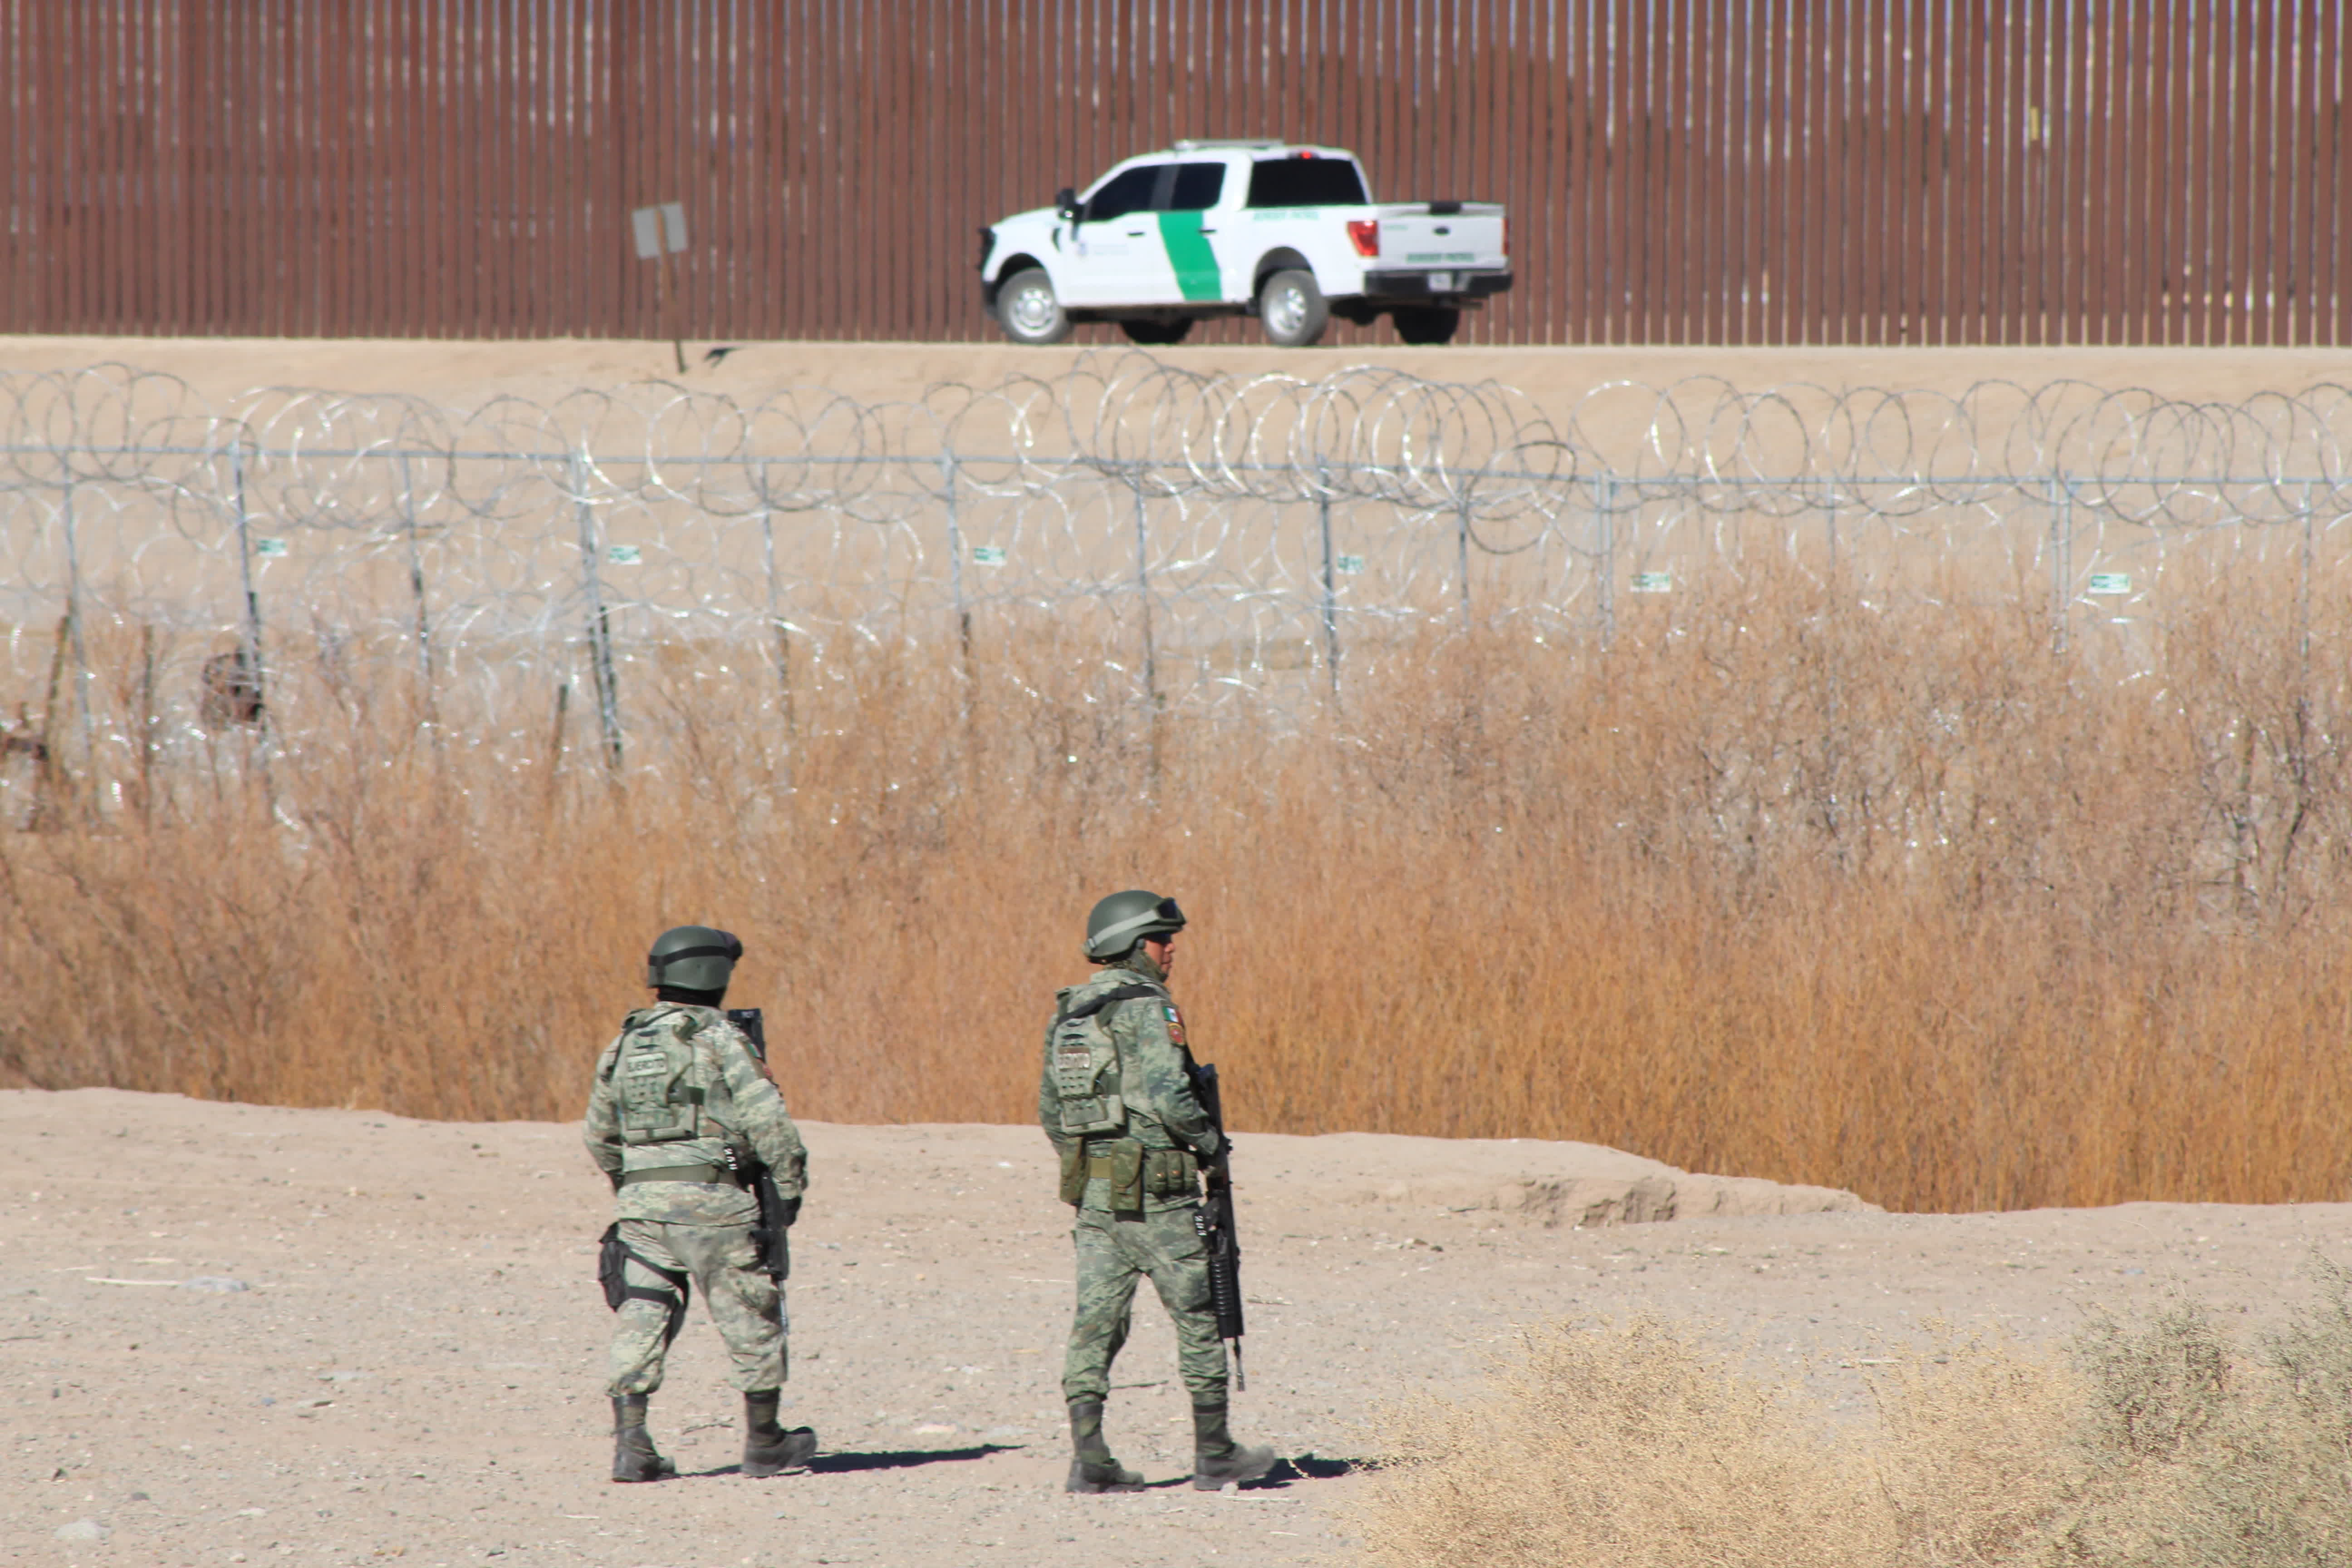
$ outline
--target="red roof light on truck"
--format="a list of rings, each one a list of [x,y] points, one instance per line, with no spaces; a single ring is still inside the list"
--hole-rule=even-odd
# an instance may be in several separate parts
[[[1360,257],[1374,258],[1380,254],[1379,226],[1378,220],[1349,220],[1346,225],[1349,238],[1356,253]]]

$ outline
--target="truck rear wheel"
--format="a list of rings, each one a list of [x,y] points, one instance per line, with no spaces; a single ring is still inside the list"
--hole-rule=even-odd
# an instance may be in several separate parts
[[[1458,309],[1443,307],[1408,307],[1393,310],[1391,319],[1398,336],[1404,343],[1412,345],[1442,345],[1452,342],[1458,328],[1461,313]]]
[[[1031,345],[1047,345],[1062,342],[1069,336],[1072,325],[1045,269],[1029,267],[1002,284],[996,300],[996,315],[1001,328],[1013,342]]]
[[[1324,333],[1329,319],[1329,308],[1311,272],[1301,269],[1286,269],[1267,278],[1258,295],[1259,314],[1264,333],[1268,342],[1282,348],[1313,346]]]
[[[1139,319],[1121,320],[1118,325],[1130,342],[1146,346],[1171,345],[1182,342],[1192,329],[1192,318],[1185,317],[1170,320]]]

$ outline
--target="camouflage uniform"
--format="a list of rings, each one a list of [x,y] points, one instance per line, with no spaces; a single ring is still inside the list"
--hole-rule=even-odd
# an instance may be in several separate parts
[[[747,1148],[772,1170],[780,1196],[791,1203],[805,1190],[806,1150],[776,1086],[743,1036],[717,1008],[663,1003],[631,1013],[600,1058],[583,1131],[597,1166],[616,1182],[628,1172],[707,1165],[719,1173],[740,1164]],[[648,1296],[677,1298],[662,1271],[691,1277],[731,1355],[733,1386],[746,1392],[778,1388],[785,1374],[785,1329],[779,1287],[761,1270],[753,1236],[759,1204],[752,1193],[724,1180],[654,1180],[621,1185],[615,1198],[620,1238],[631,1252],[624,1279],[636,1291],[620,1307],[611,1354],[609,1392],[615,1397],[653,1393],[661,1386],[665,1354],[682,1313]],[[688,1094],[699,1096],[687,1136],[649,1142],[625,1142],[614,1076],[625,1043],[643,1030],[682,1035],[694,1051]]]
[[[1039,1103],[1040,1120],[1071,1177],[1086,1170],[1076,1218],[1076,1302],[1062,1380],[1066,1401],[1106,1398],[1110,1365],[1129,1335],[1133,1298],[1139,1278],[1150,1277],[1176,1330],[1180,1372],[1196,1406],[1226,1404],[1227,1359],[1212,1301],[1205,1248],[1193,1226],[1199,1189],[1191,1156],[1213,1157],[1219,1138],[1194,1094],[1181,1019],[1149,955],[1139,947],[1129,956],[1057,994],[1055,1021],[1120,988],[1148,988],[1149,994],[1109,1002],[1098,1015],[1119,1053],[1119,1090],[1128,1114],[1124,1133],[1076,1137],[1061,1130],[1061,1103],[1053,1066],[1054,1029],[1049,1026]],[[1147,1163],[1171,1173],[1156,1194],[1147,1182],[1139,1205],[1114,1211],[1113,1180],[1104,1172],[1113,1145],[1127,1140],[1141,1145]]]

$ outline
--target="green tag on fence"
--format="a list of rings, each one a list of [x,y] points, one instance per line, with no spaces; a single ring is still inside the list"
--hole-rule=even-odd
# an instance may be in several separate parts
[[[606,561],[613,565],[636,565],[642,563],[642,552],[640,545],[614,544],[607,547]]]
[[[2132,593],[2132,579],[2128,574],[2115,573],[2095,573],[2089,576],[2087,593],[2094,596],[2126,596]]]
[[[1341,554],[1336,558],[1336,571],[1342,574],[1360,574],[1366,568],[1366,559],[1363,555]]]
[[[1633,592],[1640,594],[1664,594],[1671,592],[1673,585],[1672,574],[1664,572],[1640,572],[1633,575],[1631,586]]]
[[[992,545],[975,545],[971,552],[971,558],[975,564],[992,566],[1002,566],[1007,564],[1009,558],[1008,551],[1003,547]]]
[[[286,539],[265,537],[254,540],[254,553],[260,558],[280,558],[288,556],[290,551]]]

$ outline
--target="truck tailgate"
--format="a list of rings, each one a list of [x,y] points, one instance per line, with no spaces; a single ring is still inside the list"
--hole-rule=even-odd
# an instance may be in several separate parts
[[[1508,264],[1505,250],[1505,208],[1496,204],[1461,204],[1459,210],[1444,211],[1454,204],[1397,204],[1376,207],[1379,228],[1378,262],[1384,270],[1415,267],[1496,268]]]

